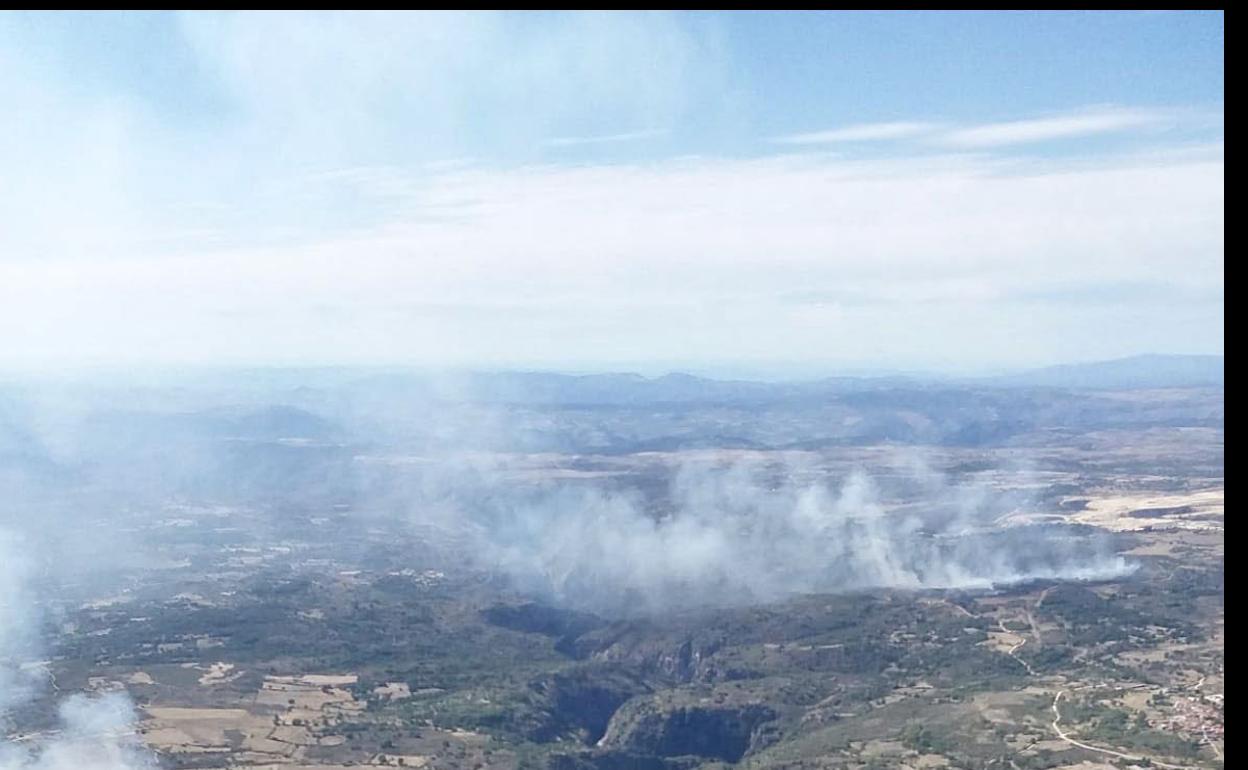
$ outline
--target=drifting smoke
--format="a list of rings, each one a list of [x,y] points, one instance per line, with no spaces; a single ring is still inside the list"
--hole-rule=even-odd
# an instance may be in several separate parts
[[[20,652],[33,649],[37,635],[28,583],[31,565],[23,550],[21,541],[13,534],[0,528],[0,715],[8,714],[15,705],[29,699],[38,684],[37,675],[21,665]]]
[[[59,705],[60,729],[52,733],[8,740],[0,738],[0,770],[139,770],[156,767],[153,759],[133,740],[134,709],[128,697],[120,693],[110,693],[98,697],[76,694],[64,699]],[[34,664],[40,648],[38,608],[30,582],[33,571],[33,561],[26,552],[25,543],[12,533],[0,529],[0,727],[6,726],[12,713],[29,703],[45,683],[42,669]]]
[[[660,516],[647,511],[638,496],[570,485],[533,492],[509,489],[475,468],[465,496],[440,488],[438,506],[464,518],[471,533],[471,550],[482,565],[508,574],[519,588],[560,603],[610,614],[660,611],[685,607],[772,601],[796,594],[878,588],[927,589],[984,589],[1037,579],[1109,580],[1133,569],[1104,540],[1052,525],[996,525],[1007,501],[978,485],[951,485],[931,471],[912,469],[910,483],[922,486],[924,503],[897,510],[886,505],[876,484],[865,473],[852,473],[837,490],[818,482],[770,481],[754,468],[742,464],[725,468],[684,465],[670,482],[670,509]]]
[[[136,718],[132,704],[126,696],[115,692],[93,698],[78,693],[62,701],[59,711],[62,728],[53,738],[37,748],[28,749],[16,743],[0,746],[0,770],[137,770],[157,767],[154,761],[133,739],[132,726]]]

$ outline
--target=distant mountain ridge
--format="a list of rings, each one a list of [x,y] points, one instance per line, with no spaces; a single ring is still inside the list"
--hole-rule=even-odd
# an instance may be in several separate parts
[[[964,379],[909,377],[843,377],[788,383],[709,379],[681,373],[649,378],[634,374],[478,373],[442,378],[416,372],[334,376],[301,384],[293,371],[272,383],[226,382],[222,390],[176,386],[133,393],[110,386],[101,392],[70,392],[73,420],[54,424],[43,421],[46,392],[0,387],[0,483],[50,490],[84,468],[107,466],[139,486],[157,476],[180,488],[258,489],[281,478],[285,494],[302,494],[330,485],[364,484],[373,468],[354,459],[395,450],[415,456],[442,451],[633,453],[705,448],[818,450],[822,448],[890,443],[972,447],[1005,445],[1019,440],[1064,442],[1072,432],[1177,428],[1224,429],[1223,358],[1213,356],[1145,356],[1121,360],[1047,368],[1007,376]],[[1150,390],[1127,399],[1111,388]]]
[[[328,426],[301,424],[308,416],[274,409],[274,404],[337,409],[349,402],[364,405],[445,402],[542,406],[634,406],[650,404],[737,404],[817,401],[890,392],[926,393],[1035,388],[1077,390],[1150,389],[1224,387],[1224,357],[1212,355],[1163,355],[1151,354],[1104,361],[1057,365],[1000,375],[971,377],[918,373],[832,376],[803,380],[722,379],[678,372],[651,377],[625,372],[576,374],[537,370],[447,372],[394,368],[383,371],[347,367],[220,370],[185,389],[176,374],[163,384],[140,391],[154,411],[173,412],[199,411],[204,405],[196,394],[213,391],[223,402],[235,404],[235,412],[217,407],[201,418],[227,425],[240,420],[255,429],[254,417],[262,417],[269,430],[295,435],[322,434]],[[16,396],[38,385],[7,385],[0,379],[0,408],[5,394]],[[244,414],[248,408],[271,410],[261,416]],[[120,396],[128,391],[112,382],[107,387]]]
[[[969,378],[941,378],[918,375],[829,377],[800,382],[771,382],[714,379],[676,372],[652,378],[630,373],[613,373],[574,375],[548,372],[508,372],[471,374],[462,380],[462,396],[475,401],[541,404],[618,404],[704,402],[740,402],[815,399],[838,395],[896,389],[1002,388],[1127,389],[1222,387],[1224,383],[1224,357],[1196,355],[1143,355],[1113,360],[1053,366],[1000,376]]]
[[[1167,355],[1149,354],[1096,362],[1052,366],[983,380],[985,384],[1007,386],[1097,389],[1166,388],[1179,387],[1224,387],[1224,357],[1212,355]]]

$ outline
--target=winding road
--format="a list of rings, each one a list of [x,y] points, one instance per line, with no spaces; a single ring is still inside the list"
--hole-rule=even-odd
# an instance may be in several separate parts
[[[1051,706],[1054,716],[1051,726],[1058,738],[1072,746],[1100,754],[1134,762],[1149,762],[1153,766],[1175,770],[1195,770],[1187,766],[1169,763],[1150,757],[1136,755],[1091,745],[1070,737],[1061,727],[1060,699],[1066,694],[1066,690],[1058,690]],[[1012,631],[1005,626],[1004,619],[998,619],[998,626],[1003,633],[1017,636],[1022,639],[1005,653],[1025,667],[1030,675],[1038,679],[1039,675],[1028,662],[1015,654],[1027,643],[1027,638],[1023,633]],[[1039,635],[1039,630],[1031,611],[1026,611],[1026,617],[1034,635]],[[1222,751],[1205,734],[1205,742],[1213,749],[1219,760],[1223,759]],[[1051,589],[1045,589],[1036,605],[1038,609]],[[1199,690],[1206,678],[1202,676],[1194,689]],[[962,606],[952,605],[965,614],[970,615]]]
[[[1059,690],[1054,699],[1052,706],[1054,717],[1052,728],[1060,739],[1074,746],[1090,751],[1107,755],[1134,762],[1148,761],[1154,766],[1176,770],[1195,770],[1187,766],[1167,763],[1150,757],[1129,754],[1110,749],[1102,748],[1081,742],[1068,736],[1060,727],[1061,716],[1058,705],[1066,690]]]
[[[999,627],[1003,633],[1019,637],[1022,640],[1006,651],[1006,654],[1023,666],[1031,676],[1038,676],[1037,673],[1027,661],[1016,655],[1017,650],[1024,646],[1028,638],[1020,633],[1009,630],[1004,624],[1004,620],[999,620]]]

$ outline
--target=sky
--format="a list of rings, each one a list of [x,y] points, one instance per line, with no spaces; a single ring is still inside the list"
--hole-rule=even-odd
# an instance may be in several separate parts
[[[819,373],[868,369],[970,372],[1155,353],[1222,353],[1224,301],[1224,18],[1217,12],[354,13],[2,13],[0,29],[0,368],[118,365],[377,365],[663,371],[739,367]]]

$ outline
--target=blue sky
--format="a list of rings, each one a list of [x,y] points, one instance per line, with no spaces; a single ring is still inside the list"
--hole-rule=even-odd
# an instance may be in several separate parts
[[[0,364],[157,363],[375,363],[423,365],[694,368],[737,364],[829,371],[852,366],[972,370],[1157,352],[1222,352],[1224,22],[1221,13],[734,13],[658,14],[0,14],[0,94],[12,118],[0,124],[0,321],[9,339]]]

